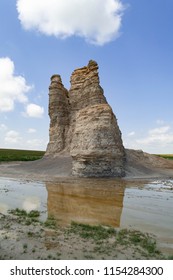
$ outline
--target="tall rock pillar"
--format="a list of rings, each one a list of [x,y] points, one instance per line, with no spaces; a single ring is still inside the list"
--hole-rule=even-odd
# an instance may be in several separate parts
[[[50,119],[49,138],[49,143],[47,148],[46,155],[55,155],[65,150],[66,144],[66,136],[69,126],[69,102],[68,93],[67,89],[64,88],[60,75],[53,75],[51,78],[51,83],[49,89],[49,115]]]
[[[63,86],[60,75],[53,75],[51,79],[51,84],[49,88],[49,103],[50,131],[49,129],[50,140],[47,148],[46,155],[68,155],[71,160],[72,157],[72,175],[80,177],[120,177],[124,176],[125,153],[122,141],[120,129],[119,129],[116,118],[110,106],[107,102],[102,88],[99,81],[98,66],[97,62],[90,60],[87,66],[77,69],[71,74],[71,87],[68,92]]]
[[[98,66],[95,61],[89,61],[88,66],[74,71],[71,78],[71,88],[69,92],[70,100],[72,106],[76,111],[75,119],[76,119],[72,140],[70,152],[72,159],[72,174],[76,176],[87,177],[120,177],[124,176],[125,153],[120,132],[115,115],[107,102],[102,88],[99,83]]]

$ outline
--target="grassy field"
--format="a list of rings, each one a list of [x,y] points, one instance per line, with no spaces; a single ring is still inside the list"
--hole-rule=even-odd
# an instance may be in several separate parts
[[[0,161],[31,161],[39,159],[43,157],[45,153],[45,151],[41,151],[25,150],[6,149],[0,149]],[[155,154],[155,155],[166,159],[173,160],[173,154]]]
[[[157,154],[157,156],[161,157],[166,159],[173,160],[173,154]]]
[[[31,161],[36,160],[42,158],[45,152],[44,151],[40,151],[24,150],[6,149],[0,149],[0,161]]]

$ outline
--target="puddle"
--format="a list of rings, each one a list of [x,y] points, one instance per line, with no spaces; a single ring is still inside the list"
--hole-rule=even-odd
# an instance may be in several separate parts
[[[111,226],[119,228],[127,228],[136,229],[156,235],[159,242],[159,248],[163,251],[173,253],[173,181],[155,181],[146,183],[142,182],[131,182],[113,179],[83,179],[63,180],[56,183],[47,183],[16,180],[4,178],[0,178],[0,213],[7,213],[9,209],[20,208],[27,211],[36,210],[41,211],[41,220],[46,220],[47,215],[53,215],[59,224],[64,225],[68,225],[72,221],[94,225],[98,224]]]
[[[41,211],[41,220],[45,220],[47,217],[47,191],[45,187],[45,184],[40,182],[33,182],[3,178],[1,176],[0,181],[0,213],[7,214],[8,210],[17,208],[26,210],[27,211],[36,210]]]

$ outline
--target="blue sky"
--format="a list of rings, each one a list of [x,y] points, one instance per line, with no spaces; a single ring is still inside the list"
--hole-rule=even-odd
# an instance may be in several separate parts
[[[125,147],[143,150],[152,153],[173,153],[173,120],[172,116],[173,92],[173,37],[172,33],[173,19],[173,0],[167,0],[125,0],[121,1],[111,0],[25,0],[0,0],[0,138],[0,148],[7,148],[32,149],[45,150],[48,142],[49,119],[48,114],[48,89],[51,75],[57,73],[61,75],[65,87],[70,88],[70,75],[74,69],[86,65],[91,58],[99,63],[100,82],[106,97],[118,119]]]

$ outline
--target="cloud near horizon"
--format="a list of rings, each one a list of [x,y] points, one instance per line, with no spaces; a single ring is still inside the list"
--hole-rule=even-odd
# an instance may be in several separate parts
[[[5,138],[5,142],[9,144],[17,144],[21,142],[22,141],[22,137],[20,137],[19,133],[17,131],[11,130],[7,132]]]
[[[127,134],[124,138],[124,143],[127,148],[134,149],[141,149],[146,152],[153,153],[168,153],[168,154],[172,153],[173,139],[173,129],[172,125],[167,124],[166,126],[165,122],[163,121],[158,123],[163,124],[165,124],[165,125],[161,125],[154,128],[150,129],[146,132],[141,135],[140,135],[136,133],[132,135],[131,133]]]
[[[26,149],[26,146],[25,146],[27,143],[27,149],[36,150],[45,150],[46,144],[47,146],[47,142],[45,139],[33,138],[25,138],[25,136],[22,131],[22,133],[18,132],[20,131],[12,130],[6,130],[8,131],[4,131],[4,136],[1,142],[2,147],[9,148]],[[36,130],[32,129],[32,132],[36,133]],[[27,130],[30,131],[31,131],[31,129]],[[28,133],[30,133],[29,131]]]
[[[54,36],[61,39],[73,36],[78,36],[86,39],[90,43],[97,45],[103,45],[115,39],[119,34],[124,8],[124,6],[120,0],[75,0],[71,1],[67,0],[58,0],[60,1],[52,0],[17,0],[17,5],[18,17],[22,25],[25,30],[35,30],[49,36]]]
[[[172,144],[173,142],[173,133],[170,126],[164,126],[156,128],[155,128],[148,131],[148,136],[141,139],[137,139],[136,142],[140,144],[149,145],[164,145],[164,146],[168,144]]]
[[[0,112],[5,112],[12,111],[14,108],[15,102],[26,103],[28,100],[26,93],[31,90],[32,86],[27,85],[27,83],[24,77],[20,76],[15,76],[14,72],[15,68],[14,63],[9,57],[3,57],[5,58],[0,58]]]

